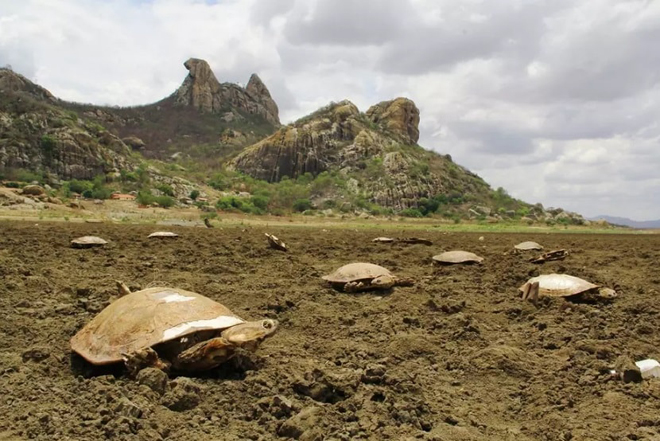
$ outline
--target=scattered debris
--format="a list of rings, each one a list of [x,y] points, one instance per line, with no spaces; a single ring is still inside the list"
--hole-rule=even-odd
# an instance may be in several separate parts
[[[284,242],[283,242],[275,236],[268,233],[264,233],[268,239],[269,244],[271,248],[286,252],[288,250]]]
[[[547,261],[554,261],[563,260],[569,255],[569,251],[564,249],[555,250],[544,253],[537,257],[528,260],[532,263],[543,263]]]

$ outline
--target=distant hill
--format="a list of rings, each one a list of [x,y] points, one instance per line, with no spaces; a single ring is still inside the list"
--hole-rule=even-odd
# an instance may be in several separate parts
[[[45,89],[9,69],[0,69],[0,181],[34,182],[47,184],[55,190],[72,185],[81,193],[95,181],[95,192],[119,191],[174,198],[171,203],[191,203],[189,195],[209,191],[213,198],[201,197],[218,208],[256,213],[305,212],[312,214],[398,214],[415,217],[438,215],[456,220],[473,219],[488,222],[510,219],[550,224],[585,224],[582,215],[514,199],[502,188],[494,189],[478,176],[446,156],[418,145],[420,113],[414,102],[404,97],[377,103],[363,112],[348,100],[330,104],[288,125],[281,125],[278,106],[259,77],[253,73],[246,86],[219,82],[206,61],[192,58],[183,63],[189,73],[177,91],[156,103],[125,108],[67,102],[59,99]]]
[[[590,218],[589,220],[604,220],[611,224],[626,226],[633,228],[640,229],[653,229],[660,228],[660,220],[638,221],[633,220],[628,218],[612,216],[605,215],[601,215]]]

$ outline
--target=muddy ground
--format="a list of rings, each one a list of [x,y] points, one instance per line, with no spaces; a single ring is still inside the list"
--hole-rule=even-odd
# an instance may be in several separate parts
[[[660,439],[660,378],[631,384],[612,379],[607,370],[621,357],[660,359],[660,273],[660,235],[497,234],[417,233],[435,243],[431,246],[374,244],[369,240],[378,235],[399,235],[396,231],[319,230],[308,228],[169,228],[182,236],[169,242],[146,238],[154,226],[1,222],[0,231],[0,439],[81,440],[262,440],[291,438],[305,440],[393,439],[454,440],[587,440]],[[218,300],[246,319],[277,318],[282,328],[255,353],[201,376],[171,378],[163,385],[154,371],[138,380],[129,379],[121,369],[94,369],[70,353],[69,339],[116,295],[115,280],[124,280],[132,289],[169,285],[195,291]],[[532,275],[563,271],[618,290],[620,296],[612,301],[543,299],[537,307],[520,300],[516,289]],[[371,261],[418,281],[415,287],[398,287],[388,293],[345,294],[323,286],[320,276],[352,261]],[[523,240],[536,240],[548,249],[568,248],[573,252],[565,261],[535,265],[527,262],[527,256],[511,254],[512,245]],[[435,268],[430,256],[456,247],[476,252],[485,258],[482,265]],[[102,249],[71,249],[69,240],[87,234],[100,235],[110,242]],[[264,230],[280,236],[291,248],[288,254],[267,248]]]

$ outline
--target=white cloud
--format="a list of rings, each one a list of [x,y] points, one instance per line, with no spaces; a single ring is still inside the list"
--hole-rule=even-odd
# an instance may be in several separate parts
[[[157,101],[173,92],[187,74],[182,62],[193,56],[208,60],[219,80],[245,83],[253,71],[258,73],[278,103],[283,122],[291,121],[331,101],[350,99],[362,110],[377,102],[403,95],[414,100],[421,111],[421,145],[451,155],[455,161],[482,175],[493,187],[503,186],[516,197],[550,206],[560,206],[589,215],[608,214],[644,219],[660,217],[660,127],[660,55],[654,44],[660,40],[660,3],[643,0],[596,0],[585,2],[566,0],[469,0],[458,2],[447,0],[215,0],[60,0],[0,0],[0,65],[9,65],[64,99],[102,104],[131,105]]]

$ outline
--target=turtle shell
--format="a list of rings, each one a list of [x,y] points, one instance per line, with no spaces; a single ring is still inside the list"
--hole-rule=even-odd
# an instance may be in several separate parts
[[[102,365],[122,361],[122,354],[142,349],[199,331],[212,330],[221,330],[245,322],[223,305],[199,294],[177,288],[161,287],[154,287],[129,294],[111,303],[78,332],[71,340],[72,349],[93,364]]]
[[[368,279],[372,279],[382,275],[392,275],[390,271],[381,266],[369,263],[359,262],[345,265],[328,275],[322,277],[322,279],[332,283],[347,283],[353,281]]]
[[[548,274],[530,278],[529,281],[518,289],[524,292],[524,288],[527,284],[531,284],[535,282],[539,282],[539,296],[567,297],[582,293],[598,287],[598,286],[577,277],[565,274]]]
[[[454,264],[463,263],[469,263],[474,262],[479,263],[483,261],[483,258],[473,253],[465,251],[459,250],[452,251],[448,251],[435,256],[433,256],[433,260],[442,263]]]
[[[178,234],[171,232],[162,231],[158,231],[153,233],[152,233],[147,237],[152,238],[173,238],[178,237]]]
[[[514,246],[515,249],[527,251],[525,250],[542,250],[543,248],[541,245],[535,242],[531,241],[526,241],[518,244]]]
[[[71,246],[75,248],[88,248],[98,246],[102,246],[108,243],[100,237],[92,236],[84,236],[71,240]]]

